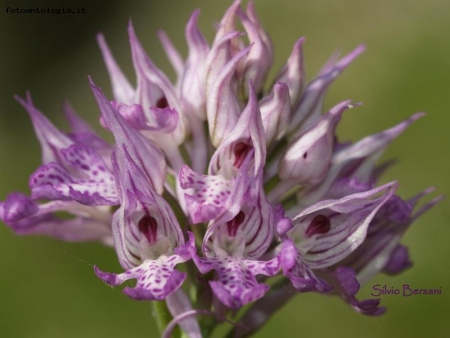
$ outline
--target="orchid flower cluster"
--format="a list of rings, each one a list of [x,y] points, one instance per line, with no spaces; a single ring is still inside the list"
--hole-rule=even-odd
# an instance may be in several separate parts
[[[16,98],[29,114],[42,149],[42,164],[30,177],[31,198],[19,192],[10,193],[0,205],[0,218],[19,235],[45,235],[68,241],[99,241],[114,248],[124,271],[118,274],[94,268],[98,277],[112,287],[133,279],[137,281],[135,286],[122,289],[126,295],[137,300],[159,301],[170,314],[164,335],[168,336],[177,323],[188,337],[208,336],[215,325],[248,304],[229,336],[244,337],[257,330],[281,306],[296,294],[311,291],[338,295],[359,313],[378,316],[385,312],[377,298],[361,301],[356,298],[359,287],[379,272],[396,274],[411,266],[407,249],[399,243],[406,230],[419,216],[443,198],[438,197],[417,210],[417,201],[434,190],[430,187],[407,201],[396,195],[397,181],[378,186],[377,181],[389,164],[377,165],[377,160],[389,144],[423,114],[419,113],[391,128],[353,143],[340,143],[335,136],[336,127],[344,112],[361,104],[344,101],[323,113],[324,98],[330,85],[365,48],[360,46],[342,58],[334,54],[314,79],[306,84],[303,55],[304,37],[296,42],[290,56],[269,87],[265,82],[273,60],[273,46],[256,15],[252,1],[244,10],[238,0],[225,12],[211,46],[197,26],[199,11],[193,13],[186,27],[188,54],[186,60],[180,55],[165,33],[159,32],[159,39],[177,75],[174,83],[155,65],[144,50],[130,22],[128,30],[137,85],[132,86],[117,64],[103,36],[99,35],[98,40],[112,83],[113,98],[108,98],[90,78],[90,84],[101,113],[100,124],[114,136],[114,145],[105,141],[66,104],[63,110],[71,127],[69,134],[58,130],[34,105],[30,95]],[[197,314],[213,314],[218,318],[205,320]],[[278,276],[272,283],[268,277]]]

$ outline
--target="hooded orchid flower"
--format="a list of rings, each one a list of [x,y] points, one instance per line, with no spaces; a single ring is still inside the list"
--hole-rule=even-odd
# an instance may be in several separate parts
[[[190,258],[189,251],[184,245],[184,239],[177,219],[171,208],[158,192],[162,190],[165,177],[165,164],[163,154],[139,133],[127,125],[118,111],[108,102],[99,88],[92,84],[93,91],[96,97],[105,122],[116,138],[116,148],[112,157],[112,163],[119,193],[120,207],[113,215],[112,226],[116,251],[121,264],[127,271],[119,275],[103,272],[96,268],[97,275],[110,285],[116,286],[131,278],[136,278],[138,282],[135,288],[125,288],[123,292],[132,298],[140,300],[161,300],[177,290],[184,281],[186,274],[174,269],[175,265],[184,262]],[[150,167],[157,168],[151,173],[147,172]]]
[[[379,209],[389,200],[396,188],[396,183],[392,182],[383,186],[361,193],[352,194],[338,200],[327,200],[317,203],[306,209],[292,219],[292,228],[284,234],[285,228],[280,235],[285,235],[295,243],[298,253],[296,265],[291,270],[285,269],[286,276],[293,279],[294,286],[301,280],[309,278],[308,274],[301,274],[302,270],[312,270],[326,268],[341,261],[360,246],[366,238],[368,226]],[[314,289],[314,282],[302,281],[308,283]],[[303,285],[298,288],[303,291]],[[380,193],[380,197],[373,197]]]

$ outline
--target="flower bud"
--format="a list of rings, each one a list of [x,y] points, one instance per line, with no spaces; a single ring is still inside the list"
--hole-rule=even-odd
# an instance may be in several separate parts
[[[303,185],[311,185],[316,184],[323,180],[329,168],[333,151],[335,128],[340,119],[342,114],[348,107],[349,101],[344,101],[334,107],[326,114],[315,123],[296,138],[289,146],[280,163],[278,171],[279,177],[284,180],[291,179]]]

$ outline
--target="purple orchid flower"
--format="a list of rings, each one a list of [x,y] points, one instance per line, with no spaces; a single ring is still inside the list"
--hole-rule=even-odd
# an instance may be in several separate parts
[[[28,92],[26,100],[17,96],[16,99],[22,104],[29,114],[42,149],[42,164],[30,177],[31,199],[22,193],[13,193],[8,195],[6,201],[0,203],[0,218],[18,234],[23,235],[44,235],[70,241],[85,241],[98,240],[112,246],[111,217],[107,206],[118,204],[116,189],[109,158],[113,148],[95,134],[93,130],[77,116],[72,107],[68,104],[64,106],[64,111],[73,131],[67,134],[59,131],[34,105]],[[69,219],[56,216],[57,212],[62,212],[74,217]],[[50,200],[49,202],[39,203],[40,199]]]
[[[152,189],[143,171],[134,161],[125,148],[117,151],[124,152],[121,156],[115,153],[113,162],[116,175],[121,192],[121,206],[113,215],[112,226],[116,251],[121,264],[127,271],[120,274],[106,273],[95,267],[96,274],[109,285],[116,286],[129,279],[137,279],[136,287],[132,288],[126,287],[123,292],[133,299],[142,300],[161,300],[177,290],[186,278],[186,274],[174,269],[176,265],[191,259],[188,247],[194,243],[185,244],[182,232],[174,213],[165,200]],[[125,159],[121,159],[123,155]]]
[[[252,0],[243,10],[240,0],[235,0],[221,19],[211,45],[198,27],[199,11],[193,13],[185,27],[188,55],[183,57],[162,30],[159,38],[177,77],[173,82],[149,59],[130,21],[128,31],[136,84],[130,83],[114,59],[103,35],[98,34],[98,41],[112,84],[112,99],[108,99],[90,79],[90,84],[101,113],[100,124],[114,136],[113,146],[104,141],[66,104],[63,109],[72,130],[68,133],[60,132],[34,105],[30,96],[17,99],[28,112],[42,148],[42,164],[30,177],[31,198],[19,192],[9,194],[0,205],[0,219],[18,234],[41,234],[68,241],[99,241],[114,248],[124,272],[116,274],[102,271],[95,265],[96,276],[113,287],[132,279],[137,280],[135,287],[125,287],[123,293],[136,300],[164,301],[172,318],[162,337],[169,337],[176,324],[190,337],[209,336],[217,323],[213,321],[201,326],[195,315],[214,315],[220,321],[244,307],[245,312],[229,336],[243,337],[255,331],[286,302],[300,292],[316,291],[339,296],[359,313],[375,316],[385,313],[379,299],[357,300],[357,293],[361,285],[378,273],[397,274],[411,266],[407,248],[400,243],[402,236],[417,218],[441,200],[441,195],[413,213],[417,201],[431,192],[431,187],[406,202],[394,194],[398,185],[396,181],[381,185],[377,180],[390,163],[376,165],[380,156],[390,143],[424,113],[419,113],[391,128],[353,143],[339,143],[336,137],[336,128],[345,110],[361,105],[348,99],[324,111],[325,98],[328,88],[365,48],[362,44],[342,58],[335,53],[312,81],[306,84],[303,51],[305,37],[297,40],[288,59],[269,86],[265,82],[273,62],[273,45],[256,14]],[[279,276],[270,292],[266,280]],[[58,218],[60,212],[72,218]],[[186,269],[176,269],[182,263]]]
[[[116,147],[112,160],[117,186],[119,193],[120,206],[113,216],[112,225],[115,247],[121,264],[127,271],[119,275],[103,272],[96,268],[97,275],[110,285],[116,286],[131,278],[135,278],[139,281],[134,289],[125,288],[123,292],[132,298],[140,300],[161,300],[178,289],[184,281],[186,274],[173,269],[176,265],[190,259],[188,248],[184,248],[184,238],[177,220],[171,208],[158,192],[162,192],[166,171],[165,163],[163,154],[138,132],[127,125],[123,117],[108,101],[99,88],[92,84],[92,88],[97,99],[105,123],[114,135],[116,142]],[[149,168],[154,168],[150,173]]]
[[[186,166],[180,171],[180,182],[183,189],[192,188],[196,189],[195,195],[185,194],[188,202],[188,211],[194,223],[206,222],[225,212],[233,213],[237,203],[236,195],[243,195],[247,188],[249,181],[241,178],[247,177],[249,168],[243,164],[250,155],[254,164],[253,177],[261,174],[265,159],[265,150],[264,131],[254,91],[251,87],[249,103],[242,113],[237,123],[237,127],[222,145],[217,149],[210,162],[209,175],[195,173]]]
[[[106,162],[94,148],[75,141],[61,132],[38,110],[34,106],[29,93],[26,100],[16,97],[28,112],[31,118],[36,133],[41,143],[43,165],[36,170],[30,177],[29,183],[33,199],[66,200],[72,200],[87,205],[93,206],[118,204],[117,194],[113,175]]]
[[[261,174],[257,177],[251,178],[242,173],[237,180],[237,186],[245,186],[246,189],[235,189],[229,198],[235,203],[222,212],[218,218],[212,220],[209,225],[204,238],[202,247],[205,258],[199,257],[192,246],[192,257],[200,272],[206,273],[214,269],[218,275],[218,279],[209,282],[215,296],[228,308],[237,309],[248,303],[260,298],[267,292],[269,286],[258,283],[255,277],[260,274],[270,276],[277,274],[282,265],[282,257],[292,255],[293,247],[284,247],[279,254],[268,260],[261,260],[275,238],[274,226],[275,222],[275,213],[272,206],[267,201],[262,191],[262,179]],[[244,169],[249,165],[249,159],[243,165]]]
[[[292,229],[285,233],[280,233],[281,237],[285,235],[293,241],[298,251],[297,262],[292,270],[285,269],[285,275],[293,280],[294,285],[300,281],[306,284],[310,276],[301,272],[326,268],[341,261],[358,248],[365,239],[369,225],[376,213],[389,199],[393,194],[397,186],[396,181],[365,192],[350,195],[338,200],[327,200],[319,202],[306,209],[292,219]],[[299,287],[303,292],[303,285]]]

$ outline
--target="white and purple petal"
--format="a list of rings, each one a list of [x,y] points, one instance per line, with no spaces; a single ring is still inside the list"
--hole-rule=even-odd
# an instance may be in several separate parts
[[[327,200],[319,202],[309,207],[293,218],[293,229],[288,232],[288,237],[293,239],[303,258],[308,267],[314,270],[328,267],[341,261],[357,249],[366,238],[368,228],[370,223],[378,211],[389,199],[393,194],[397,186],[396,182],[392,182],[365,192],[353,194],[338,200]]]
[[[305,42],[305,38],[300,38],[294,45],[292,52],[286,63],[282,68],[275,78],[276,82],[280,82],[284,83],[288,86],[289,90],[289,94],[291,102],[292,107],[296,106],[303,93],[304,88],[305,84],[305,76],[303,54],[303,43]]]
[[[136,300],[162,300],[177,290],[182,284],[186,278],[186,274],[174,269],[176,265],[187,260],[175,254],[170,256],[161,256],[155,260],[147,259],[140,265],[120,274],[106,273],[95,267],[95,272],[100,279],[112,286],[116,286],[121,284],[130,279],[136,279],[137,281],[135,288],[126,287],[123,291],[127,296]]]
[[[314,273],[303,260],[301,254],[291,239],[284,239],[281,244],[282,250],[281,248],[280,260],[284,275],[289,278],[294,288],[299,292],[317,291],[323,293],[325,293],[331,290],[331,286],[323,280],[317,277]]]
[[[199,174],[191,170],[188,166],[184,166],[180,171],[179,177],[180,181],[180,186],[184,189],[192,188],[196,190],[193,195],[185,194],[186,201],[189,214],[194,224],[199,223],[206,222],[220,215],[223,209],[226,205],[226,202],[231,193],[232,186],[232,182],[219,175],[207,175]]]
[[[235,55],[219,72],[216,79],[212,85],[210,92],[207,99],[207,118],[211,141],[214,147],[218,147],[229,138],[230,135],[237,125],[241,108],[237,95],[237,84],[235,76],[236,69],[241,59],[249,52],[251,47],[248,47]]]
[[[196,10],[191,16],[186,27],[186,38],[189,50],[188,57],[184,66],[180,81],[179,95],[181,103],[184,109],[185,114],[191,115],[193,114],[202,120],[206,120],[206,95],[205,70],[206,72],[205,61],[209,53],[209,46],[206,40],[198,28],[197,22],[200,11]]]
[[[111,104],[106,98],[101,90],[92,83],[91,86],[105,122],[109,130],[113,133],[116,143],[116,155],[120,160],[122,164],[125,160],[125,153],[128,153],[134,162],[138,163],[145,174],[146,178],[153,188],[159,193],[163,192],[166,172],[166,162],[163,154],[148,140],[137,131],[129,127],[121,115]]]
[[[249,4],[247,11],[251,16],[249,16],[240,9],[237,12],[239,18],[248,35],[248,39],[253,46],[248,54],[242,64],[242,69],[240,72],[241,82],[245,90],[247,89],[246,84],[251,80],[257,93],[261,91],[268,72],[272,64],[273,60],[272,58],[273,54],[272,45],[268,36],[265,32],[256,16],[253,6]]]
[[[60,150],[60,163],[49,163],[38,168],[37,171],[30,176],[29,184],[32,194],[33,199],[66,200],[73,200],[86,205],[94,206],[119,204],[114,176],[100,156],[92,149],[82,145],[73,144],[67,148]]]
[[[260,261],[247,259],[242,257],[223,254],[213,258],[204,258],[197,256],[194,248],[192,251],[192,257],[200,272],[204,274],[212,270],[216,271],[218,275],[218,279],[210,282],[211,287],[215,295],[223,304],[232,309],[238,309],[248,303],[256,300],[260,298],[266,293],[269,288],[267,285],[258,283],[256,279],[256,275],[263,274],[261,275],[271,276],[275,275],[280,269],[280,261],[278,256],[268,261]]]
[[[138,85],[137,97],[134,103],[140,103],[145,111],[149,107],[153,107],[164,108],[169,107],[173,109],[179,114],[181,113],[182,109],[174,87],[164,73],[159,69],[155,65],[149,57],[142,46],[135,33],[133,26],[130,21],[128,30],[134,65],[137,73],[139,82]],[[183,142],[186,134],[186,126],[185,115],[179,115],[179,119],[176,128],[170,135],[172,143],[178,145]]]
[[[104,61],[108,70],[109,76],[112,84],[112,88],[115,101],[121,102],[129,105],[134,103],[135,93],[135,89],[131,85],[122,71],[115,60],[107,44],[103,34],[97,34],[97,40],[104,59]]]
[[[284,155],[281,160],[278,171],[279,177],[283,180],[291,179],[295,183],[305,185],[310,185],[317,184],[323,180],[327,173],[331,162],[331,158],[333,154],[335,131],[337,125],[340,120],[343,113],[348,108],[351,101],[344,101],[332,108],[328,113],[324,115],[290,142]]]
[[[266,145],[268,146],[277,140],[283,137],[289,124],[290,114],[290,106],[291,104],[289,94],[289,88],[285,83],[277,82],[273,87],[272,92],[261,100],[259,104],[262,122],[265,133]]]
[[[209,165],[208,174],[213,175],[221,175],[228,179],[236,175],[246,158],[252,152],[254,152],[253,169],[253,176],[255,177],[262,172],[266,157],[265,135],[260,112],[257,101],[255,92],[251,84],[249,91],[250,94],[248,104],[240,116],[232,130],[220,146],[213,155]]]

